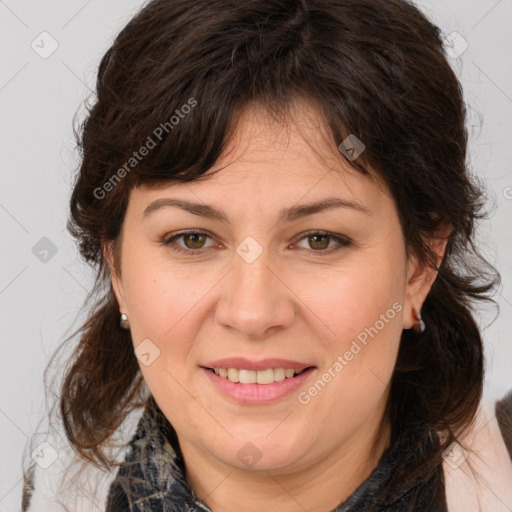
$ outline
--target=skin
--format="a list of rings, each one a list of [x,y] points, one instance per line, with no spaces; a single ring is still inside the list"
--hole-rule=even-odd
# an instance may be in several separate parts
[[[402,330],[414,327],[413,307],[419,311],[437,273],[406,257],[405,244],[394,201],[382,183],[373,181],[351,169],[325,142],[323,125],[312,106],[296,101],[292,121],[286,126],[270,119],[263,108],[253,104],[245,110],[225,154],[213,169],[225,168],[205,182],[167,184],[159,188],[132,188],[119,244],[121,268],[114,268],[112,246],[104,246],[120,311],[127,314],[135,348],[148,337],[161,353],[148,367],[140,363],[142,373],[156,401],[177,432],[186,465],[186,479],[197,494],[216,512],[243,510],[247,512],[274,509],[286,511],[326,512],[341,503],[370,475],[390,441],[390,426],[384,412]],[[397,302],[401,309],[308,404],[301,404],[296,391],[272,404],[239,404],[224,396],[211,383],[199,366],[209,361],[237,355],[252,360],[275,357],[308,363],[317,367],[299,391],[305,391],[347,351],[358,334],[377,322]],[[348,208],[327,209],[296,220],[278,222],[279,210],[334,196],[363,205],[370,213]],[[160,198],[173,198],[208,204],[224,210],[231,223],[204,218],[175,207],[165,207],[143,216],[146,206]],[[248,236],[254,237],[264,252],[250,264],[236,253],[237,246]],[[166,247],[159,241],[187,228],[207,231],[210,237],[181,237]],[[250,468],[236,454],[250,441],[262,457]],[[332,238],[313,238],[303,232],[323,230],[353,241],[345,247]],[[431,241],[442,259],[445,239]],[[176,253],[171,247],[189,248],[189,254]]]

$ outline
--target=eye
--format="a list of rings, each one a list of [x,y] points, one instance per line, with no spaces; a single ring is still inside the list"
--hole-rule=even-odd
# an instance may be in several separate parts
[[[209,246],[205,245],[207,239],[213,239],[207,232],[194,230],[189,230],[172,235],[161,240],[161,244],[169,247],[176,252],[190,254],[194,252],[199,252],[203,249],[220,246],[215,243]],[[334,251],[353,244],[348,238],[323,231],[310,231],[302,234],[298,241],[307,240],[309,247],[304,248],[313,252],[322,253],[331,253],[334,245]],[[182,239],[184,245],[178,245],[176,241]]]
[[[208,233],[205,232],[192,230],[179,233],[167,238],[165,238],[160,242],[166,246],[170,246],[175,251],[185,253],[197,252],[202,249],[207,248],[204,244],[207,238],[211,238]],[[176,240],[183,239],[184,247],[176,244]]]
[[[334,242],[335,251],[341,247],[346,247],[351,245],[352,243],[349,239],[324,231],[309,231],[302,235],[302,236],[298,241],[307,240],[309,247],[304,248],[308,250],[311,248],[315,252],[332,252],[331,250],[327,251],[327,249],[332,249],[331,241]]]

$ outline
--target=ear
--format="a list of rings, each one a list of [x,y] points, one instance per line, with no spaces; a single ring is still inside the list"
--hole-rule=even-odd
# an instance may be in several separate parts
[[[429,266],[418,261],[417,256],[410,256],[408,263],[405,306],[403,329],[411,329],[415,323],[415,318],[413,312],[413,308],[419,314],[424,302],[438,274],[438,271]],[[431,247],[437,255],[436,267],[439,268],[443,259],[451,231],[451,225],[443,224],[440,229],[436,232],[436,236],[429,241]]]
[[[120,309],[120,313],[127,313],[123,282],[121,274],[121,270],[119,264],[119,258],[115,258],[114,242],[110,241],[103,243],[102,247],[105,260],[106,261],[110,271],[112,287]]]

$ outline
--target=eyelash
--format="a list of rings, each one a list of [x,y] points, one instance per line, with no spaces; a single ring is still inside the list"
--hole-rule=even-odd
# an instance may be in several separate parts
[[[175,234],[170,237],[165,237],[160,240],[160,243],[164,246],[171,248],[174,252],[186,254],[198,253],[206,249],[203,248],[199,249],[186,249],[177,245],[173,246],[171,245],[176,240],[184,237],[188,235],[205,235],[210,238],[212,238],[207,231],[189,230]],[[302,234],[302,236],[295,243],[299,242],[306,238],[313,236],[320,236],[327,237],[338,242],[339,246],[334,248],[319,250],[315,250],[311,249],[312,252],[319,254],[329,254],[338,250],[344,247],[347,247],[354,244],[348,238],[339,236],[329,232],[323,231],[309,231]]]

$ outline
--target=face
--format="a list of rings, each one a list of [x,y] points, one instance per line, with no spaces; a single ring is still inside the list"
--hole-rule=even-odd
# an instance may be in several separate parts
[[[120,274],[112,277],[121,312],[128,314],[132,336],[144,378],[158,404],[177,432],[181,444],[186,444],[220,462],[236,468],[247,468],[251,456],[258,469],[284,472],[310,466],[374,431],[382,417],[402,329],[412,327],[410,306],[421,306],[423,289],[411,281],[418,267],[407,259],[401,227],[393,199],[383,185],[353,171],[324,145],[320,121],[312,109],[301,106],[288,129],[269,119],[261,108],[254,106],[245,111],[227,153],[213,169],[224,168],[206,181],[174,184],[159,188],[140,187],[132,189],[122,231]]]

